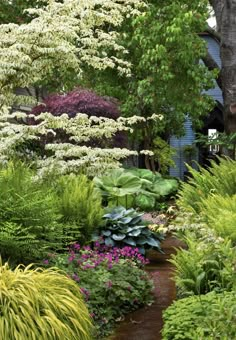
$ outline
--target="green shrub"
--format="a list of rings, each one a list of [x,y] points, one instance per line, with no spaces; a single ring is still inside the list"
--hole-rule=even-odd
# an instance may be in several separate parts
[[[34,180],[34,172],[24,164],[19,162],[15,163],[11,162],[7,166],[0,169],[0,243],[1,255],[5,258],[9,258],[14,261],[18,262],[32,260],[42,256],[42,253],[50,249],[61,248],[63,235],[62,226],[59,222],[60,216],[57,206],[57,197],[54,192],[41,182]]]
[[[79,287],[70,279],[54,270],[43,270],[39,269],[33,270],[29,266],[25,268],[18,267],[13,271],[10,270],[7,264],[3,265],[0,264],[0,309],[1,313],[0,318],[0,339],[5,340],[42,339],[49,340],[59,340],[64,339],[73,340],[87,340],[92,339],[91,335],[92,327],[88,312],[81,295]]]
[[[188,183],[184,183],[179,194],[179,199],[178,204],[185,209],[194,211],[198,213],[200,212],[200,208],[199,204],[205,199],[208,198],[211,194],[215,194],[225,196],[225,195],[232,196],[236,194],[236,161],[229,159],[220,159],[220,164],[216,164],[213,160],[211,163],[211,167],[204,169],[200,167],[200,171],[195,170],[191,168],[189,168],[190,173],[191,171],[192,177]]]
[[[149,249],[152,248],[161,251],[160,243],[165,237],[160,233],[151,231],[147,225],[148,223],[142,219],[143,213],[139,213],[132,209],[127,210],[122,207],[113,208],[109,213],[104,215],[105,222],[105,226],[100,232],[95,239],[100,239],[101,235],[103,239],[106,246],[116,246],[120,247],[129,245],[130,246],[138,248],[140,252],[145,253],[145,249]]]
[[[199,205],[202,215],[205,219],[210,228],[214,229],[219,236],[226,237],[230,238],[233,242],[236,242],[236,195],[232,196],[213,195],[206,199],[202,201]]]
[[[94,187],[94,183],[86,178],[88,177],[82,175],[76,176],[71,174],[71,175],[61,177],[56,184],[57,192],[59,199],[58,203],[59,211],[62,216],[61,222],[63,222],[65,234],[69,236],[72,240],[76,241],[80,240],[82,242],[89,241],[91,240],[91,236],[94,231],[101,223],[102,217],[104,212],[101,203],[102,203],[100,194]]]
[[[163,340],[175,340],[179,339],[186,340],[234,340],[236,337],[236,291],[231,292],[226,292],[219,294],[212,292],[205,295],[190,297],[175,302],[163,313],[164,321],[164,326],[162,333]]]
[[[236,259],[236,248],[232,248],[231,242],[224,240],[220,242],[214,242],[203,240],[199,240],[193,233],[189,234],[187,233],[188,236],[184,239],[189,249],[178,249],[176,255],[172,255],[172,259],[170,261],[175,267],[175,279],[178,290],[180,296],[186,296],[194,294],[205,294],[213,290],[219,291],[226,290],[230,290],[236,288],[236,277],[235,273]]]

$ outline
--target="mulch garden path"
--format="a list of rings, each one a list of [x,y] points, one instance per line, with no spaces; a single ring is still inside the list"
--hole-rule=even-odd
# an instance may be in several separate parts
[[[150,273],[154,281],[155,287],[154,291],[155,301],[151,306],[140,309],[127,315],[125,319],[117,328],[115,334],[109,340],[158,340],[162,339],[160,332],[163,326],[162,313],[176,298],[176,291],[174,281],[172,280],[173,276],[173,266],[167,261],[170,257],[170,254],[174,253],[176,247],[183,247],[184,245],[178,240],[172,236],[168,236],[162,244],[162,248],[165,253],[164,255],[154,251],[149,253],[150,264],[146,266],[146,270]]]

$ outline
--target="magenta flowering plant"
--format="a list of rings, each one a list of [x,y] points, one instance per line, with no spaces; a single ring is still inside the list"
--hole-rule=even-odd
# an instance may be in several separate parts
[[[141,306],[152,303],[152,296],[153,282],[143,268],[148,262],[143,255],[139,253],[138,249],[127,246],[123,248],[109,247],[103,245],[99,242],[95,242],[94,247],[86,246],[80,247],[79,243],[72,245],[66,254],[59,254],[55,256],[50,256],[47,260],[49,265],[56,266],[63,270],[75,281],[80,285],[81,292],[96,326],[97,332],[96,336],[103,337],[110,331],[116,320],[120,319],[124,314]]]

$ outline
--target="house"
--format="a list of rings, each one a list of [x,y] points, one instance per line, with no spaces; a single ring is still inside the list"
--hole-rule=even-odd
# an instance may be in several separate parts
[[[219,132],[224,132],[223,113],[223,99],[221,90],[215,81],[215,87],[206,92],[214,98],[215,102],[215,106],[213,110],[205,117],[203,126],[201,130],[195,131],[192,126],[191,120],[187,117],[184,124],[185,131],[185,135],[180,138],[173,136],[170,139],[170,145],[175,148],[177,151],[174,159],[176,166],[169,169],[169,175],[177,177],[183,180],[184,178],[184,174],[187,170],[185,163],[191,163],[192,167],[197,166],[190,160],[194,160],[203,166],[207,164],[207,159],[211,150],[208,148],[200,146],[195,147],[193,144],[195,140],[196,133],[200,133],[206,136],[218,131]],[[219,67],[221,67],[220,50],[219,43],[215,37],[207,32],[201,34],[202,39],[203,39],[207,42],[208,50],[210,54]],[[204,63],[202,60],[200,62]]]

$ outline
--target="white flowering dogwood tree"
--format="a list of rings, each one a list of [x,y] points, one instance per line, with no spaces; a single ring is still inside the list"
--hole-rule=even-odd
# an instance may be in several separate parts
[[[79,80],[83,75],[85,64],[97,69],[116,68],[119,73],[130,75],[130,65],[120,55],[128,52],[116,42],[118,34],[116,29],[127,16],[139,14],[144,3],[138,0],[66,0],[58,2],[54,0],[48,0],[48,5],[42,8],[28,10],[32,17],[30,23],[21,25],[13,24],[0,25],[0,159],[5,160],[13,156],[17,146],[29,140],[38,139],[43,135],[54,133],[58,128],[63,130],[71,137],[67,143],[53,143],[46,146],[51,151],[49,157],[38,160],[38,165],[41,173],[56,169],[63,173],[70,171],[77,171],[82,169],[89,174],[96,174],[109,168],[119,166],[119,161],[128,156],[137,153],[131,150],[118,148],[108,149],[94,148],[86,146],[81,146],[81,142],[86,142],[93,138],[101,139],[112,137],[118,131],[132,131],[131,125],[145,120],[141,117],[121,118],[115,121],[111,119],[92,117],[79,113],[73,118],[69,118],[66,114],[59,117],[55,117],[49,113],[43,113],[37,116],[38,124],[33,126],[23,123],[26,115],[22,112],[12,112],[12,106],[27,99],[22,96],[15,96],[15,89],[19,87],[23,88],[36,85],[56,76],[61,80],[61,89],[70,77]],[[153,115],[152,119],[159,119],[159,116]]]

